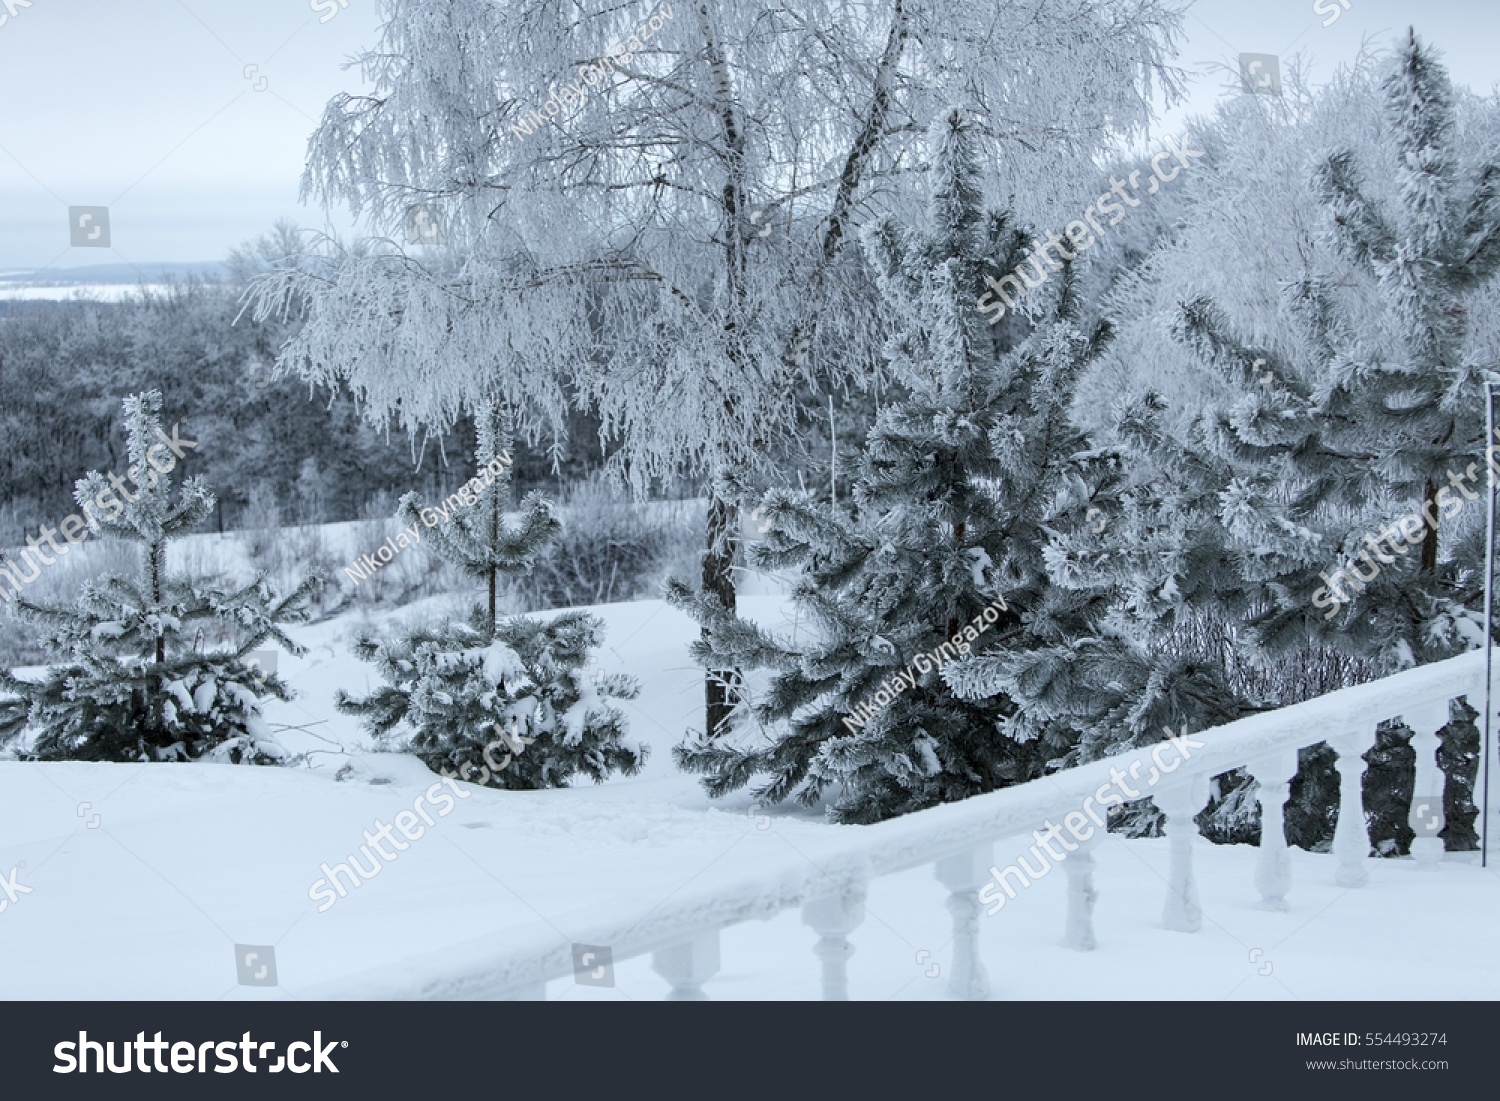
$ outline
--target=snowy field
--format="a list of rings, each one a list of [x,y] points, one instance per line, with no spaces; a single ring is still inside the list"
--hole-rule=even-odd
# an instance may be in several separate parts
[[[438,778],[409,757],[370,756],[356,722],[332,707],[335,685],[358,693],[372,683],[371,670],[348,654],[348,617],[295,632],[310,650],[301,660],[282,655],[279,670],[301,695],[292,705],[271,701],[267,717],[290,749],[318,751],[301,770],[208,765],[0,764],[0,867],[28,889],[0,913],[0,995],[10,999],[297,998],[380,991],[384,975],[445,971],[504,952],[509,938],[550,928],[559,944],[585,940],[590,924],[660,911],[682,892],[774,878],[778,870],[817,861],[859,832],[806,813],[761,812],[746,793],[715,802],[671,763],[670,748],[701,717],[702,681],[685,650],[696,629],[685,616],[657,601],[596,608],[609,627],[598,665],[641,677],[642,697],[624,704],[633,737],[652,745],[652,758],[639,776],[568,790],[520,793],[458,785],[467,795],[375,877],[321,913],[308,894],[323,864],[349,860],[377,818],[388,823]],[[1110,839],[1096,851],[1098,950],[1082,954],[1061,947],[1067,876],[1050,874],[981,923],[981,943],[995,998],[1023,999],[1479,999],[1500,991],[1500,949],[1489,932],[1500,903],[1500,871],[1452,861],[1425,873],[1411,861],[1371,861],[1371,883],[1354,891],[1332,886],[1335,857],[1294,851],[1289,913],[1257,910],[1253,848],[1198,845],[1198,877],[1206,921],[1196,935],[1161,928],[1167,842]],[[931,866],[873,881],[849,966],[852,998],[905,1000],[947,997],[950,919]],[[820,987],[813,932],[794,910],[724,930],[721,971],[706,986],[710,997],[729,999],[817,998]],[[660,999],[668,984],[640,957],[616,962],[614,989],[582,986],[567,978],[548,983],[547,998]],[[234,969],[235,945],[274,946],[278,987],[240,986]],[[779,618],[781,602],[766,595],[743,602],[763,622]],[[995,845],[1002,866],[1023,849],[1018,838]],[[384,622],[435,611],[430,602],[387,615]]]
[[[0,283],[0,301],[62,301],[83,300],[99,302],[116,302],[143,293],[165,293],[171,289],[167,284],[102,284],[90,283],[68,284],[14,284]]]

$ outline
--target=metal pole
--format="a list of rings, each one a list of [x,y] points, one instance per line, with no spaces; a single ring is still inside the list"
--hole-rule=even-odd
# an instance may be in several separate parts
[[[831,503],[835,507],[837,503],[836,477],[837,445],[836,425],[833,394],[830,394],[830,438],[831,442],[830,475]]]
[[[1481,843],[1481,866],[1487,868],[1487,847],[1489,824],[1489,791],[1492,717],[1493,713],[1492,688],[1493,644],[1493,599],[1495,568],[1496,499],[1496,473],[1489,448],[1497,442],[1495,436],[1493,379],[1485,380],[1486,414],[1486,457],[1488,497],[1486,540],[1485,601],[1484,627],[1486,648],[1484,704],[1485,709],[1481,761],[1481,779],[1482,783],[1480,837]]]

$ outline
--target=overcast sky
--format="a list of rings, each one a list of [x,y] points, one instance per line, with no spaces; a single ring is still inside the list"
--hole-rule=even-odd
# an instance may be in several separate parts
[[[220,260],[231,247],[266,230],[279,216],[322,227],[324,212],[296,202],[307,137],[332,94],[359,89],[359,75],[341,66],[350,55],[376,38],[377,0],[349,0],[328,19],[333,0],[33,0],[0,26],[0,269],[128,262]],[[1440,48],[1456,81],[1487,93],[1500,81],[1500,2],[1484,0],[1352,0],[1330,27],[1321,26],[1333,0],[1196,0],[1186,20],[1187,41],[1177,62],[1195,74],[1191,103],[1164,118],[1164,129],[1177,129],[1186,112],[1207,111],[1224,92],[1224,77],[1205,68],[1213,63],[1233,65],[1240,52],[1307,56],[1316,82],[1356,55],[1366,37],[1385,45],[1409,23]],[[70,247],[67,206],[109,206],[112,248]]]

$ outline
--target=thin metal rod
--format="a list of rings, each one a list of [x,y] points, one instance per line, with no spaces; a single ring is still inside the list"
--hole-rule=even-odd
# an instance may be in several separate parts
[[[831,505],[837,506],[837,489],[836,485],[837,469],[837,442],[836,425],[833,394],[830,394],[830,439],[831,443],[830,472]]]
[[[1493,381],[1485,379],[1486,412],[1486,458],[1488,497],[1486,540],[1485,599],[1484,625],[1486,646],[1484,703],[1485,708],[1481,771],[1482,785],[1480,834],[1482,867],[1487,867],[1487,846],[1490,816],[1489,806],[1491,735],[1493,709],[1492,692],[1493,640],[1493,603],[1495,568],[1496,501],[1496,472],[1490,449],[1497,441],[1495,435]]]

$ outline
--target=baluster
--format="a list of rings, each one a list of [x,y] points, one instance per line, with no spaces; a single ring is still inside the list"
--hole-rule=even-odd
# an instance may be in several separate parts
[[[953,960],[948,986],[955,995],[966,1000],[984,1000],[989,996],[990,986],[979,952],[979,888],[988,881],[994,845],[986,844],[937,861],[935,867],[937,879],[950,891],[946,904],[952,918]]]
[[[802,913],[804,922],[820,935],[813,952],[821,960],[823,1000],[848,1001],[847,961],[855,952],[847,937],[863,921],[865,890],[862,883],[842,893],[809,900],[803,904]]]
[[[1207,778],[1200,775],[1164,789],[1154,797],[1156,804],[1167,816],[1166,833],[1170,843],[1170,859],[1167,895],[1163,913],[1164,927],[1175,931],[1196,932],[1201,928],[1202,918],[1192,860],[1192,849],[1199,830],[1193,816],[1204,807],[1207,796]]]
[[[1360,747],[1369,748],[1370,739],[1359,733],[1348,733],[1335,738],[1331,744],[1338,754],[1336,765],[1340,779],[1340,801],[1333,846],[1339,861],[1335,877],[1336,885],[1347,888],[1364,886],[1368,881],[1368,867],[1370,844],[1363,802],[1362,785],[1365,767]]]
[[[1093,851],[1099,844],[1104,830],[1101,826],[1085,840],[1076,840],[1077,851],[1069,854],[1063,865],[1067,878],[1068,890],[1067,913],[1063,946],[1080,951],[1091,951],[1097,946],[1091,917],[1098,896],[1093,877],[1095,866]]]
[[[1296,774],[1298,765],[1297,750],[1290,749],[1263,758],[1248,766],[1248,770],[1259,783],[1257,797],[1261,811],[1261,835],[1259,856],[1254,881],[1261,896],[1258,908],[1276,911],[1287,911],[1286,899],[1291,883],[1290,853],[1285,834],[1285,804],[1289,798],[1290,782]]]
[[[719,929],[713,929],[653,952],[652,965],[654,971],[673,986],[665,1001],[705,1001],[710,1000],[701,987],[720,969]]]
[[[1402,720],[1415,731],[1410,743],[1416,754],[1416,773],[1408,823],[1417,834],[1411,845],[1411,852],[1420,867],[1435,868],[1442,859],[1444,846],[1438,832],[1444,826],[1443,803],[1445,777],[1436,763],[1439,744],[1437,733],[1449,720],[1449,701],[1436,699],[1402,710]]]

